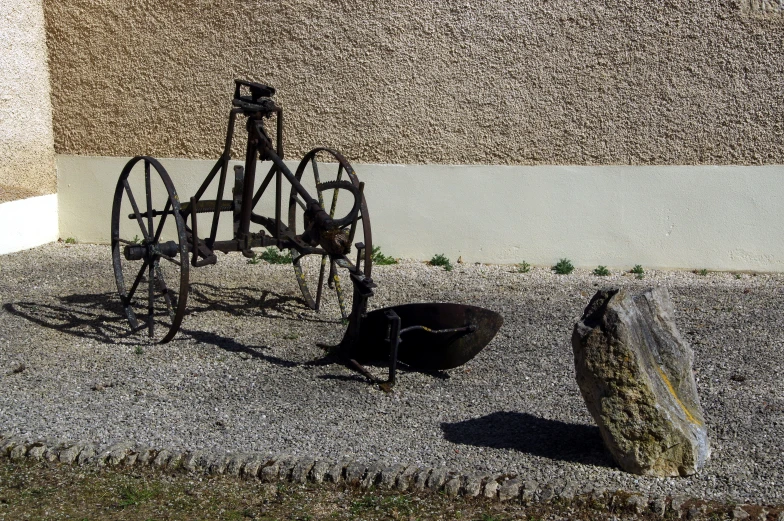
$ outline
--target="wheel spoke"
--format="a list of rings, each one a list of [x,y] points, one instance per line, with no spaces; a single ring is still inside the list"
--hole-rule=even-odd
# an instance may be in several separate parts
[[[178,266],[182,266],[182,263],[178,260],[171,257],[167,255],[160,253],[159,256],[164,259]]]
[[[162,216],[155,233],[154,239],[153,239],[156,244],[159,240],[166,220],[167,219],[169,210],[171,206],[171,200],[167,198],[167,200]]]
[[[337,272],[337,269],[334,261],[331,261],[331,272],[334,273],[333,278],[334,285],[337,296],[340,309],[341,315],[343,319],[347,319],[348,315],[340,281],[340,278]]]
[[[336,188],[333,190],[333,194],[332,201],[329,216],[334,219],[334,214],[336,210],[337,201],[338,199],[339,190],[340,189]],[[338,182],[342,180],[343,167],[342,163],[339,167],[336,178]]]
[[[144,236],[145,240],[150,240],[150,233],[147,229],[143,222],[138,206],[133,195],[129,184],[126,177],[126,179],[123,179],[123,184],[128,197],[134,211],[134,214],[137,221]]]
[[[306,210],[306,205],[300,200],[298,196],[294,196],[293,199],[303,210]]]
[[[153,222],[152,195],[151,190],[150,167],[150,163],[146,159],[144,163],[145,173],[146,201],[147,203],[147,211],[148,229],[150,234],[152,234],[153,226]]]
[[[316,304],[315,310],[318,311],[320,306],[320,302],[322,294],[323,285],[324,277],[326,266],[327,255],[322,255],[317,289]]]
[[[146,268],[149,262],[145,259],[142,266],[139,271],[126,298],[126,305],[130,305],[130,302],[140,282]]]
[[[320,180],[319,172],[315,156],[315,154],[311,158],[311,163],[314,176],[319,203],[324,208],[324,203],[322,194],[320,190],[318,190],[318,185],[321,183]]]
[[[167,286],[164,279],[163,272],[159,264],[156,261],[155,265],[155,269],[161,290],[164,297],[168,312],[171,320],[174,320],[174,316],[175,314],[172,303],[172,297],[174,297],[174,306],[176,306],[176,295],[172,295]]]
[[[154,291],[154,283],[155,279],[154,270],[154,266],[149,263],[148,284],[148,334],[150,338],[154,337],[154,311],[153,307]]]

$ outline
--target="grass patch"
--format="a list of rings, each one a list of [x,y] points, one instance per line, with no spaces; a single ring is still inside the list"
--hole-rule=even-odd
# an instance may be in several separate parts
[[[260,254],[256,254],[247,260],[247,264],[258,264],[263,260],[270,264],[292,264],[292,258],[290,252],[282,253],[277,247],[268,247]]]
[[[565,258],[561,258],[551,269],[557,274],[562,275],[567,275],[573,272],[574,267],[570,260]]]
[[[317,520],[372,521],[410,520],[429,521],[500,521],[550,519],[609,519],[612,514],[624,518],[620,513],[611,511],[601,500],[590,503],[589,496],[582,496],[579,501],[535,504],[524,506],[517,501],[501,503],[449,497],[442,493],[401,493],[379,489],[364,491],[342,485],[324,484],[265,483],[228,476],[208,476],[198,473],[164,472],[141,466],[105,468],[86,466],[55,465],[27,460],[16,463],[2,457],[0,461],[0,516],[4,519],[56,519],[124,521],[201,520],[265,521],[280,520],[294,521]],[[693,521],[713,519],[733,510],[730,503],[690,501],[689,506],[704,506]],[[774,520],[782,510],[782,505],[767,507]],[[637,519],[654,519],[650,513]]]
[[[445,271],[452,271],[453,267],[449,259],[445,255],[441,254],[435,254],[428,263],[432,266],[438,266],[443,267]]]
[[[519,273],[526,273],[530,272],[531,266],[530,264],[525,261],[522,262],[517,264],[516,267],[516,271]]]
[[[629,272],[630,273],[635,275],[637,279],[642,279],[644,278],[644,274],[645,272],[642,266],[638,264],[631,268]]]
[[[396,259],[389,256],[385,255],[381,252],[380,246],[376,246],[372,248],[371,256],[371,260],[374,265],[393,265],[399,263]]]
[[[696,270],[695,273],[701,276],[705,276],[709,273],[707,269],[703,268],[704,269]]]
[[[606,276],[610,275],[610,273],[606,266],[599,265],[598,267],[593,270],[593,274],[597,276]]]
[[[121,508],[126,508],[132,506],[138,505],[153,498],[158,494],[158,490],[154,488],[145,488],[135,487],[131,485],[122,486],[119,493],[120,499],[117,505]]]
[[[72,237],[69,237],[64,240],[65,245],[66,244],[76,244],[76,239]]]

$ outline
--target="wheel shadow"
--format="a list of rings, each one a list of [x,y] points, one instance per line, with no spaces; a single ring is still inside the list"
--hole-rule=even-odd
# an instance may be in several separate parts
[[[143,335],[131,331],[122,306],[116,293],[112,292],[93,294],[78,294],[49,298],[44,301],[21,301],[2,304],[3,310],[39,326],[82,338],[90,339],[109,344],[138,344]],[[332,323],[336,322],[300,316],[308,310],[302,299],[247,287],[226,289],[203,283],[191,284],[186,316],[212,311],[224,313],[237,317],[305,321],[317,323]],[[258,356],[256,352],[231,339],[207,332],[189,330],[181,327],[180,332],[199,341],[219,346],[231,351],[252,350],[247,352],[252,356]]]
[[[310,317],[305,315],[309,310],[304,300],[300,296],[283,295],[272,291],[249,287],[238,287],[229,289],[206,283],[200,282],[190,284],[188,305],[190,314],[208,311],[215,311],[225,313],[237,317],[259,317],[277,319],[285,319],[318,323],[340,323],[339,319],[329,319],[325,317]]]
[[[441,426],[445,439],[456,444],[513,450],[550,459],[613,468],[617,467],[604,446],[598,427],[545,419],[526,413],[500,411],[482,417],[451,423],[443,422]]]

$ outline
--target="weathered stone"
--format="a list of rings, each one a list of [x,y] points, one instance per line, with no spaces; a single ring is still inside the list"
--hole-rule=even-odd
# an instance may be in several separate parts
[[[498,491],[500,487],[498,482],[494,479],[490,477],[484,486],[483,493],[484,497],[495,499],[498,495]]]
[[[439,491],[443,486],[446,482],[448,478],[448,471],[443,468],[437,468],[433,470],[428,478],[426,486],[429,489],[433,491]]]
[[[685,504],[689,499],[684,496],[676,496],[672,498],[671,504],[671,508],[673,512],[676,517],[680,517],[682,513],[683,508]]]
[[[425,490],[430,475],[433,470],[431,469],[419,469],[414,476],[413,481],[412,487],[414,490],[421,491]]]
[[[662,497],[657,497],[652,501],[650,506],[653,513],[660,517],[664,517],[667,509],[667,505],[666,498]]]
[[[445,494],[449,497],[455,497],[459,495],[461,490],[463,481],[462,476],[456,475],[449,478],[444,485],[443,490]]]
[[[519,498],[522,482],[516,478],[512,479],[506,480],[501,484],[498,492],[498,496],[500,501],[506,501]]]
[[[123,463],[126,466],[133,466],[136,462],[138,458],[138,452],[131,452],[124,458]]]
[[[157,450],[150,448],[144,448],[139,450],[137,460],[137,464],[144,466],[150,465],[155,458],[157,454]]]
[[[278,479],[283,480],[291,480],[293,469],[300,460],[298,457],[287,454],[283,454],[274,457],[279,468]]]
[[[674,309],[665,287],[656,287],[634,296],[621,289],[601,289],[592,299],[574,329],[572,339],[577,381],[589,411],[598,425],[606,445],[621,468],[635,474],[663,477],[692,475],[704,465],[710,454],[707,431],[692,371],[693,350],[682,338],[673,320]]]
[[[367,469],[366,465],[357,462],[353,462],[346,466],[345,473],[345,479],[348,484],[354,486],[359,486],[363,479],[365,475]]]
[[[182,467],[185,457],[189,454],[186,452],[176,451],[169,456],[166,461],[166,467],[171,470],[178,469]]]
[[[739,520],[746,519],[750,517],[750,514],[740,507],[737,507],[733,509],[732,514],[732,519]]]
[[[265,483],[269,483],[276,482],[280,473],[280,464],[276,461],[272,460],[261,466],[260,467],[257,472],[258,477]],[[244,467],[247,469],[251,468],[248,466],[254,464],[250,462]]]
[[[326,475],[330,468],[331,464],[330,462],[323,460],[316,460],[313,466],[310,471],[309,476],[310,480],[316,483],[321,483],[325,481]]]
[[[417,466],[413,465],[409,465],[396,477],[395,486],[396,490],[403,492],[408,491],[413,485],[414,479],[416,475],[420,470]]]
[[[23,460],[27,452],[27,448],[25,444],[19,444],[12,448],[9,454],[9,458],[13,461]]]
[[[152,464],[157,467],[165,467],[168,461],[171,457],[171,452],[165,449],[159,451],[153,460]]]
[[[264,466],[267,461],[267,459],[258,454],[254,454],[246,462],[242,469],[241,476],[245,479],[255,479],[258,477],[267,482],[276,481],[278,476],[279,468],[273,461],[271,466],[274,466],[274,476],[273,472],[263,473],[267,466]]]
[[[27,458],[35,460],[41,460],[46,449],[45,445],[41,444],[37,444],[39,445],[34,445],[28,449],[27,454]]]
[[[74,444],[64,441],[55,441],[57,442],[47,443],[47,447],[43,454],[43,460],[52,463],[59,461],[59,455],[61,451],[68,448]]]
[[[121,463],[132,450],[133,444],[129,442],[120,442],[107,447],[96,454],[93,461],[99,466],[110,465],[115,466]],[[45,452],[44,458],[46,458],[46,454]]]
[[[348,464],[348,462],[344,460],[333,464],[329,468],[325,475],[325,481],[334,483],[338,483],[343,481],[345,474],[345,469]]]
[[[380,481],[382,472],[385,464],[381,463],[371,463],[368,467],[364,477],[362,479],[360,486],[363,489],[368,489],[377,485]]]
[[[251,455],[244,453],[240,454],[237,454],[230,456],[226,467],[225,474],[233,476],[239,476],[245,463],[250,459]]]
[[[648,499],[640,495],[636,494],[633,494],[627,498],[626,503],[626,507],[633,512],[638,514],[642,514],[646,510],[648,502]]]
[[[476,497],[480,495],[482,491],[482,484],[484,480],[489,477],[476,472],[466,476],[463,482],[463,488],[462,492],[465,497]]]
[[[203,465],[202,458],[204,455],[203,451],[198,450],[191,452],[187,453],[183,459],[182,464],[183,469],[189,472],[199,472],[203,470]]]
[[[315,459],[310,457],[302,458],[294,465],[291,476],[291,480],[296,483],[307,483],[309,474],[315,463]]]
[[[556,490],[553,484],[547,484],[543,486],[539,495],[539,499],[544,502],[552,500],[556,495]]]
[[[521,499],[522,503],[527,505],[535,501],[537,491],[539,487],[538,483],[532,480],[528,480],[523,483],[521,495]]]
[[[397,464],[393,466],[386,467],[382,470],[381,477],[379,484],[382,488],[391,489],[395,488],[398,476],[405,470],[405,466],[401,464]]]
[[[73,464],[77,459],[83,447],[82,444],[77,443],[61,450],[59,454],[59,462],[66,464]]]
[[[8,457],[12,449],[17,446],[24,444],[24,439],[20,437],[14,436],[9,436],[4,439],[0,445],[0,456]]]
[[[208,460],[208,463],[206,467],[208,473],[212,475],[220,475],[224,474],[227,468],[231,456],[224,454],[211,454]]]

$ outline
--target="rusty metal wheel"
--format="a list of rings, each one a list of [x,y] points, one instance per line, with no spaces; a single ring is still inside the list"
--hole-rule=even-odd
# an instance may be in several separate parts
[[[346,273],[347,266],[341,266],[341,256],[323,253],[304,254],[291,250],[296,278],[305,301],[310,308],[317,311],[326,309],[335,316],[339,314],[345,320],[350,315],[353,292],[349,277],[341,278],[341,273]],[[354,202],[353,196],[339,198],[341,190],[332,187],[342,181],[347,181],[359,189],[360,183],[352,167],[340,153],[327,148],[315,148],[304,156],[297,169],[295,176],[331,217],[338,218],[350,213]],[[346,256],[352,263],[357,261],[356,243],[363,243],[365,247],[362,259],[362,269],[365,276],[370,278],[372,269],[372,238],[369,215],[364,195],[356,218],[341,227],[338,233],[344,234],[350,249]],[[302,220],[304,205],[293,188],[290,195],[288,219],[289,228],[299,234],[304,231]]]
[[[112,258],[118,293],[132,332],[145,330],[151,340],[164,343],[172,339],[178,330],[185,312],[189,285],[188,245],[184,220],[180,212],[180,202],[169,175],[160,163],[152,157],[136,156],[126,164],[116,186],[112,211],[111,236]]]

